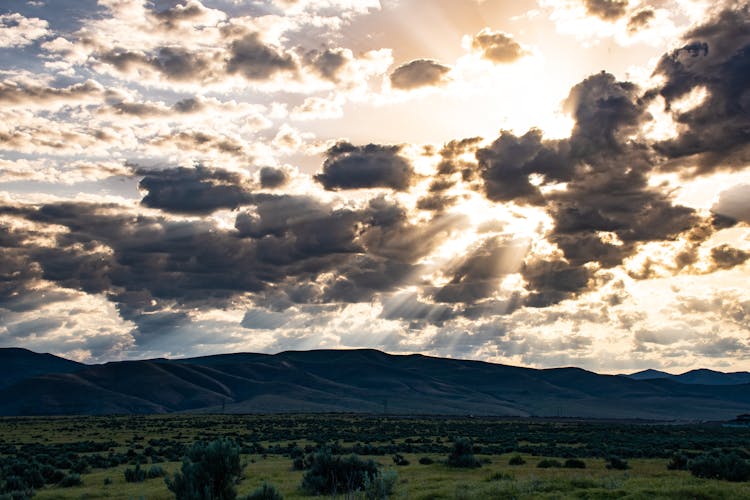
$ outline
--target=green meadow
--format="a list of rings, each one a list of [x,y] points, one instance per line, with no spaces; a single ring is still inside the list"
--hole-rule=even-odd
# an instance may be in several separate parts
[[[165,499],[174,498],[162,476],[138,482],[126,482],[124,472],[138,464],[144,469],[159,467],[169,476],[179,469],[185,448],[196,442],[221,438],[230,439],[240,447],[243,474],[236,488],[240,499],[266,482],[275,486],[285,499],[311,498],[300,487],[305,470],[295,470],[294,461],[324,447],[339,455],[356,455],[376,462],[383,471],[393,470],[398,476],[390,498],[419,499],[616,499],[750,499],[750,483],[697,478],[688,471],[667,469],[674,452],[693,456],[712,450],[725,450],[747,456],[750,445],[750,429],[703,424],[688,425],[600,422],[509,420],[485,418],[397,417],[338,415],[289,415],[269,416],[178,415],[172,416],[120,417],[0,418],[0,448],[5,472],[16,463],[79,475],[82,485],[63,487],[60,481],[33,488],[33,498],[42,499]],[[480,468],[454,468],[445,462],[456,438],[471,439]],[[584,462],[584,470],[559,467],[539,468],[538,463],[549,458],[561,463],[573,457]],[[629,465],[625,470],[607,469],[610,458],[616,455]],[[340,498],[365,498],[364,494],[355,492],[336,496]],[[408,465],[396,465],[393,456],[399,454]],[[510,465],[510,458],[520,456],[523,465]]]

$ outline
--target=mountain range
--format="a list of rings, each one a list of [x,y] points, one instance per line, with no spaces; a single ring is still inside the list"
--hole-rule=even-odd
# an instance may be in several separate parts
[[[699,370],[676,376],[652,370],[629,375],[603,375],[577,368],[533,369],[483,362],[414,355],[392,355],[374,350],[333,350],[289,351],[276,354],[228,354],[185,359],[158,359],[87,365],[46,354],[16,348],[0,350],[0,415],[133,414],[184,412],[216,413],[339,412],[370,413],[571,417],[667,420],[725,420],[750,411],[750,386],[741,375]]]

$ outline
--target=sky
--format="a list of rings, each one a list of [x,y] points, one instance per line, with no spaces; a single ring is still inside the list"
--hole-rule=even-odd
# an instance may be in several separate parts
[[[393,353],[419,353],[535,367],[577,366],[609,374],[654,368],[675,372],[701,367],[750,371],[750,8],[744,2],[674,0],[4,0],[0,16],[0,347],[17,346],[91,363],[128,359],[329,348],[374,348]]]

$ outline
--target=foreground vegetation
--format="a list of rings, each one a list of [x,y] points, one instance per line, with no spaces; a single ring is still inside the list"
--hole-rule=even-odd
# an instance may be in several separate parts
[[[473,418],[414,418],[332,415],[266,416],[194,415],[136,417],[0,418],[0,497],[13,498],[217,498],[290,499],[311,497],[448,499],[515,498],[750,499],[750,428],[727,428],[717,425],[670,425]]]

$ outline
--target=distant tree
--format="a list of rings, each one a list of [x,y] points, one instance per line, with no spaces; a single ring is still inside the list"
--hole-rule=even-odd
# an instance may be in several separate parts
[[[209,443],[197,442],[189,450],[183,460],[181,471],[176,473],[173,478],[164,478],[169,490],[173,492],[178,500],[233,500],[237,496],[235,485],[242,472],[242,468],[240,460],[239,447],[230,440],[219,439]]]
[[[481,465],[474,455],[474,449],[472,441],[467,438],[459,438],[454,441],[453,448],[447,460],[447,464],[452,467],[473,468],[480,467]]]

